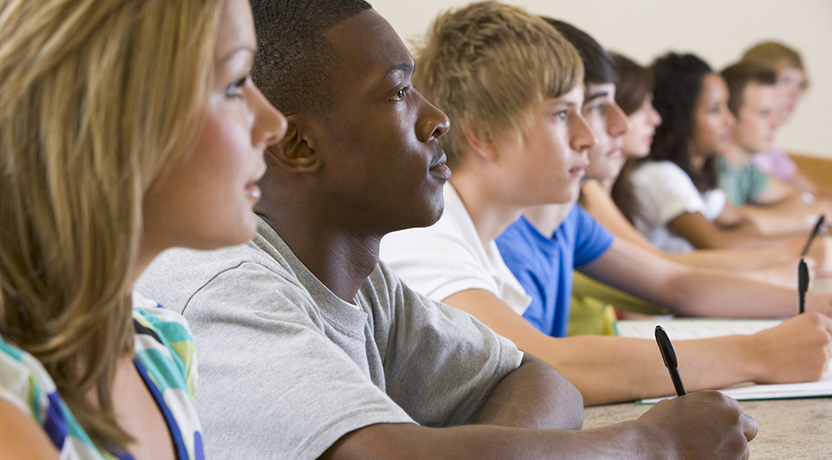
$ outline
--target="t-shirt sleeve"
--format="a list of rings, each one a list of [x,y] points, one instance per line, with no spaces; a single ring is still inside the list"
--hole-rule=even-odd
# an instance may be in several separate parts
[[[748,165],[749,195],[753,201],[759,194],[763,192],[770,182],[769,177],[753,162]]]
[[[385,277],[390,298],[381,303],[391,305],[387,318],[376,315],[376,339],[383,357],[388,394],[417,421],[426,426],[441,427],[472,423],[496,385],[508,374],[518,367],[522,354],[512,342],[498,335],[469,314],[432,300],[413,291],[383,266],[377,275]],[[383,321],[390,321],[390,325],[378,326]],[[377,334],[390,334],[384,338]]]
[[[245,262],[234,268],[221,272],[192,296],[183,310],[197,336],[197,346],[203,378],[196,396],[196,403],[206,434],[206,452],[218,458],[272,458],[315,459],[347,432],[375,423],[413,423],[412,419],[380,389],[372,384],[369,378],[344,351],[329,340],[323,332],[323,321],[310,296],[298,283],[257,263]]]
[[[676,165],[670,162],[646,163],[635,170],[632,176],[632,181],[637,199],[641,208],[642,216],[656,226],[665,226],[671,221],[684,213],[704,212],[705,204],[699,192],[688,175]]]
[[[576,268],[591,263],[608,250],[612,243],[614,238],[610,232],[585,210],[579,206],[574,206],[571,212],[575,214],[577,222],[575,254],[574,263]]]
[[[436,301],[441,301],[454,294],[471,289],[487,290],[500,298],[500,289],[495,280],[484,269],[477,256],[463,238],[456,222],[447,215],[443,215],[437,223],[430,227],[409,229],[395,232],[387,235],[382,239],[380,257],[410,287]]]
[[[171,310],[164,308],[154,301],[145,298],[135,291],[133,295],[134,319],[145,332],[167,349],[163,359],[156,359],[160,357],[155,355],[153,361],[163,365],[168,369],[165,373],[177,372],[185,384],[185,389],[193,397],[197,381],[197,365],[194,340],[187,322],[181,315]],[[154,346],[146,349],[138,349],[137,354],[152,354],[159,355],[158,350],[153,351]]]

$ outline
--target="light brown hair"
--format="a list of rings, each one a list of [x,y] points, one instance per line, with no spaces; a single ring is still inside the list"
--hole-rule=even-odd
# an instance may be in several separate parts
[[[495,135],[510,132],[520,135],[527,129],[533,103],[546,97],[558,97],[568,92],[583,81],[583,65],[577,51],[555,28],[536,16],[516,7],[489,1],[476,3],[441,14],[432,25],[423,44],[415,51],[417,68],[413,78],[417,89],[450,118],[451,129],[440,141],[448,157],[448,164],[452,169],[459,166],[466,148],[465,131],[470,129],[479,140],[485,140],[486,132]]]
[[[106,446],[125,446],[130,437],[117,425],[110,396],[115,361],[132,350],[130,284],[142,228],[142,197],[152,185],[191,149],[190,144],[200,128],[199,116],[213,74],[214,41],[224,0],[1,0],[0,5],[0,258],[0,332],[4,340],[34,355],[48,371],[67,406],[96,443]],[[98,398],[94,403],[88,400],[91,389]]]
[[[746,62],[761,65],[771,69],[778,73],[785,68],[796,68],[806,72],[801,56],[796,50],[781,43],[772,41],[767,41],[755,45],[746,51],[741,58],[741,62]],[[809,85],[808,76],[802,88],[805,91]]]

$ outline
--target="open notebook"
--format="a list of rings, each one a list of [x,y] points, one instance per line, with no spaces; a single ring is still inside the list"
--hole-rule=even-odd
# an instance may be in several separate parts
[[[660,324],[665,329],[672,342],[683,340],[706,338],[735,334],[751,334],[777,325],[783,320],[755,319],[746,320],[724,319],[662,319],[660,320],[639,320],[619,321],[614,324],[615,335],[626,337],[643,338],[655,340],[654,333],[655,325]],[[740,384],[718,390],[737,400],[779,399],[832,396],[832,362],[820,381],[794,384]],[[636,402],[642,404],[652,404],[672,396],[661,398],[647,399]],[[679,367],[685,366],[680,362]],[[656,353],[660,353],[657,346]]]

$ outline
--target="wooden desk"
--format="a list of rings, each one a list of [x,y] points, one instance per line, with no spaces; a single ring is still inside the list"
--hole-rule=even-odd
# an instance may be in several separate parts
[[[746,413],[755,419],[759,428],[758,436],[749,444],[751,459],[780,460],[798,459],[802,460],[819,459],[832,459],[832,398],[815,398],[809,399],[770,400],[764,401],[741,401]],[[586,409],[584,428],[596,428],[635,419],[652,407],[631,403],[612,405],[591,407]]]

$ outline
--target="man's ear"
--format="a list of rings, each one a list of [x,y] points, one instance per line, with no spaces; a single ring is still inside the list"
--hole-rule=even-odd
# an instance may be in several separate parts
[[[493,137],[490,131],[486,131],[478,133],[469,127],[464,127],[464,137],[471,150],[485,159],[492,161],[496,160],[497,156],[493,140]]]
[[[287,130],[286,134],[280,141],[267,147],[266,151],[274,160],[278,164],[289,172],[298,173],[310,173],[318,171],[322,165],[310,135],[303,128],[303,124],[296,115],[290,115],[286,117],[287,119]]]

